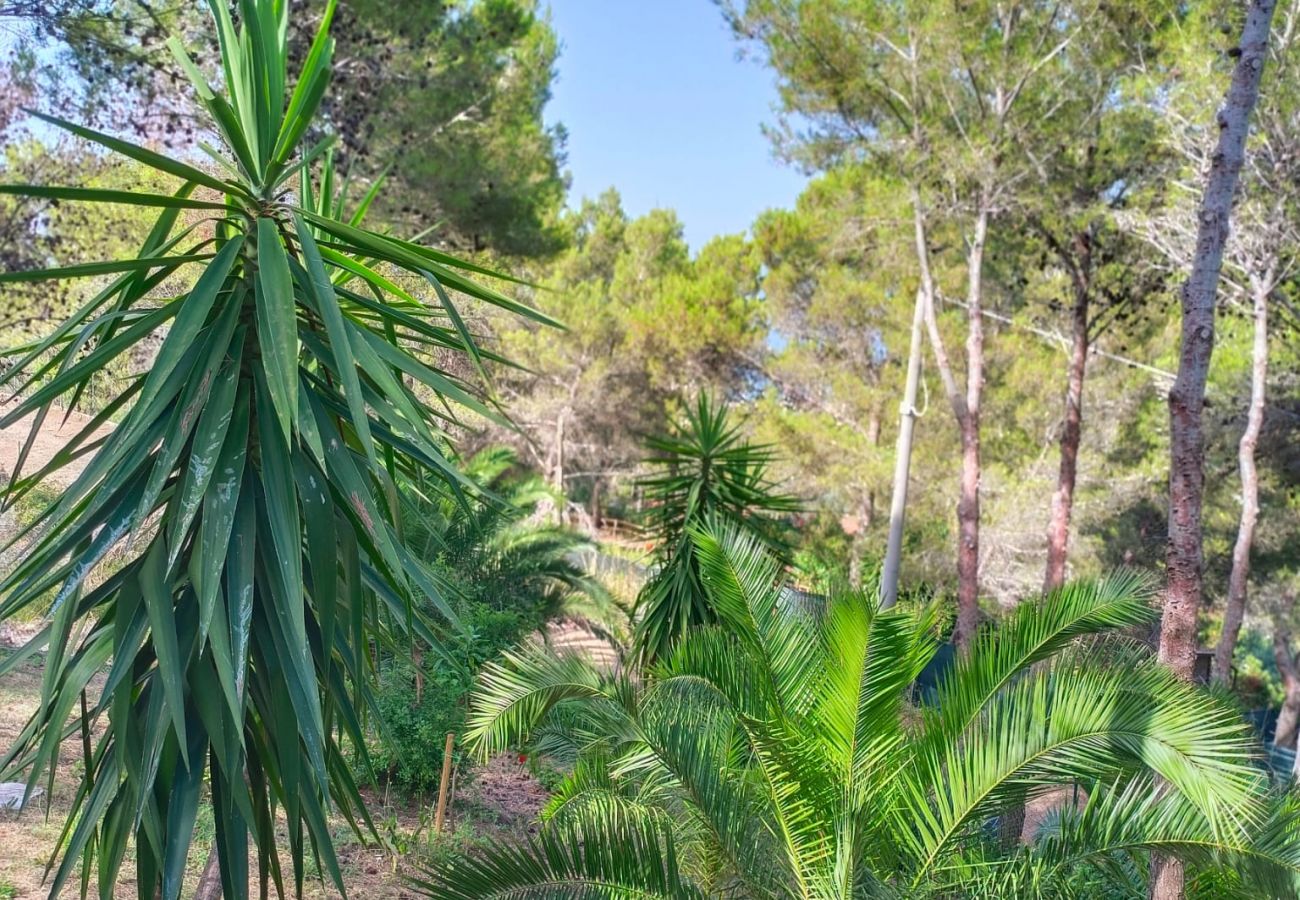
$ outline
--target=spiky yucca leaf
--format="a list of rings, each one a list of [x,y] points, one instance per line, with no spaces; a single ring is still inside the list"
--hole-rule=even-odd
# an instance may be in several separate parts
[[[636,604],[635,650],[644,661],[651,661],[668,651],[674,642],[690,628],[717,620],[710,592],[704,587],[693,534],[699,529],[724,524],[745,531],[761,541],[769,552],[784,552],[787,548],[776,516],[798,510],[797,498],[781,493],[769,477],[768,468],[774,457],[772,448],[747,442],[726,406],[701,393],[694,407],[687,410],[684,423],[670,434],[654,437],[646,442],[651,455],[645,460],[653,472],[640,481],[648,506],[646,527],[658,544],[657,569],[640,591]]]
[[[107,899],[132,842],[140,897],[173,900],[179,893],[206,776],[227,898],[249,896],[248,843],[255,845],[260,879],[285,889],[278,847],[287,840],[294,886],[300,893],[308,855],[344,891],[327,816],[337,810],[359,827],[369,822],[339,742],[348,738],[363,748],[361,720],[370,705],[368,646],[386,640],[385,622],[409,624],[427,641],[433,634],[412,611],[426,602],[447,611],[433,576],[401,540],[394,500],[403,478],[457,482],[442,426],[458,405],[492,415],[472,386],[428,363],[429,351],[482,359],[451,300],[452,291],[547,321],[469,277],[487,271],[436,250],[365,228],[361,223],[378,185],[349,213],[325,144],[301,147],[330,78],[332,0],[295,83],[289,83],[286,0],[240,0],[238,27],[225,0],[210,0],[223,62],[224,90],[214,89],[174,43],[226,152],[212,151],[221,174],[49,116],[45,121],[182,181],[173,195],[8,184],[7,193],[156,207],[162,212],[136,259],[0,275],[0,283],[115,274],[108,285],[0,375],[0,386],[26,398],[0,420],[0,428],[33,414],[37,429],[55,405],[71,406],[107,364],[154,335],[166,334],[151,367],[43,469],[11,475],[10,502],[74,459],[90,462],[21,539],[31,541],[21,562],[0,584],[0,620],[54,597],[48,625],[5,669],[48,649],[39,709],[4,762],[25,772],[30,788],[53,773],[70,716],[91,749],[55,858],[51,894],[58,896],[82,859],[84,883]],[[112,667],[98,701],[82,707],[92,678],[111,657]],[[105,579],[96,573],[107,554],[126,546],[126,563]],[[94,429],[112,414],[122,418],[110,437],[93,441]],[[191,285],[172,298],[156,292],[169,279]]]

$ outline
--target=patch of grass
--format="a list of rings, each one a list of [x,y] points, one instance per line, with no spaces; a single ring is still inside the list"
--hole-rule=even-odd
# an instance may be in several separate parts
[[[0,882],[0,900],[14,900],[17,896],[17,887],[10,881],[5,880]]]
[[[6,545],[34,523],[43,510],[60,498],[60,492],[51,485],[41,484],[20,498],[14,506],[0,514],[0,545]],[[43,618],[58,591],[51,589],[42,602],[26,608],[9,619],[24,625],[38,622]],[[30,535],[0,554],[0,577],[6,576],[22,560]]]

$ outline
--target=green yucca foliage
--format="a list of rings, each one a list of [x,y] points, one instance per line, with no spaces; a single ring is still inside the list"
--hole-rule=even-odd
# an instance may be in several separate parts
[[[646,530],[658,544],[654,572],[640,592],[636,604],[635,648],[639,657],[648,663],[662,655],[690,628],[715,622],[718,615],[703,584],[700,563],[692,532],[702,527],[734,527],[758,539],[773,553],[789,553],[779,516],[799,510],[798,498],[782,493],[769,476],[769,467],[777,455],[770,446],[750,443],[732,418],[729,407],[701,392],[694,407],[686,410],[683,422],[669,434],[652,437],[645,443],[650,455],[644,460],[652,472],[639,481],[649,507],[645,517]]]
[[[438,900],[509,898],[632,898],[735,897],[797,900],[1145,897],[1145,862],[1154,851],[1187,860],[1194,881],[1216,884],[1209,897],[1295,897],[1300,864],[1300,801],[1273,793],[1252,759],[1253,736],[1236,711],[1195,686],[1184,683],[1116,631],[1150,621],[1149,587],[1133,574],[1070,584],[1009,613],[943,675],[933,704],[912,705],[909,690],[938,647],[935,608],[883,610],[859,592],[833,596],[822,609],[797,601],[781,588],[781,566],[756,539],[729,526],[718,533],[694,532],[703,580],[720,621],[689,630],[660,661],[644,672],[601,671],[583,659],[530,643],[485,668],[470,706],[468,741],[482,755],[522,745],[574,764],[571,774],[552,796],[536,839],[457,856],[428,868],[419,889]],[[1081,787],[1082,808],[1063,807],[1028,846],[1003,849],[989,823],[1011,808],[1071,784]]]
[[[448,613],[432,574],[403,544],[398,526],[398,484],[432,474],[456,489],[442,428],[458,406],[489,412],[468,386],[423,360],[462,353],[481,371],[482,358],[448,294],[453,291],[546,321],[465,275],[488,272],[443,253],[361,227],[378,185],[346,215],[348,184],[336,185],[326,142],[301,147],[331,75],[330,1],[295,85],[287,78],[287,0],[241,0],[237,27],[225,0],[209,0],[221,51],[226,91],[216,91],[174,42],[225,151],[208,148],[220,175],[49,116],[42,119],[184,182],[173,195],[22,185],[3,185],[4,192],[58,199],[158,207],[162,213],[136,258],[41,271],[0,273],[0,283],[114,274],[116,279],[0,376],[0,386],[26,396],[0,427],[35,413],[34,435],[54,405],[71,406],[109,362],[155,334],[165,334],[155,362],[40,472],[14,472],[5,497],[11,502],[78,457],[90,463],[27,532],[31,550],[0,586],[0,620],[54,597],[46,628],[0,670],[47,649],[41,704],[0,768],[28,775],[29,789],[54,776],[63,739],[80,733],[86,767],[53,860],[51,896],[58,895],[82,861],[82,890],[109,898],[132,843],[140,898],[178,897],[200,802],[212,803],[225,897],[249,896],[248,840],[255,846],[261,886],[286,890],[277,851],[277,819],[283,822],[299,893],[308,852],[343,891],[326,817],[335,809],[359,828],[369,822],[340,747],[344,739],[362,746],[362,722],[374,701],[367,687],[369,643],[386,638],[385,622],[406,624],[433,641],[413,611],[430,603]],[[107,553],[125,545],[129,562],[105,577],[96,570]],[[173,276],[193,287],[162,300],[155,288]],[[112,660],[99,699],[88,699],[87,683]],[[94,426],[121,417],[110,437],[92,441]],[[422,284],[430,304],[402,285]]]

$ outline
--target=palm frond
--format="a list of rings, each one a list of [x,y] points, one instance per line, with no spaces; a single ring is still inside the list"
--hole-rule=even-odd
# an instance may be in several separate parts
[[[855,807],[883,817],[893,805],[891,794],[901,773],[910,736],[902,726],[908,691],[939,646],[932,632],[936,616],[934,608],[922,609],[919,614],[897,610],[877,610],[875,603],[860,593],[852,592],[832,597],[824,628],[827,661],[825,678],[813,717],[822,743]]]
[[[1048,821],[1032,845],[1021,854],[1023,858],[1048,871],[1062,871],[1076,865],[1103,862],[1113,867],[1115,854],[1138,859],[1154,851],[1181,859],[1198,868],[1220,868],[1234,872],[1256,891],[1272,896],[1294,895],[1300,875],[1300,855],[1297,851],[1297,829],[1300,825],[1300,804],[1291,793],[1269,796],[1267,816],[1261,828],[1229,835],[1215,833],[1197,807],[1181,795],[1163,790],[1152,778],[1141,776],[1117,785],[1095,785],[1082,809],[1064,809]],[[1008,865],[1020,865],[1017,859]]]
[[[741,640],[752,647],[755,659],[761,662],[769,680],[767,695],[777,700],[786,715],[799,715],[808,709],[820,688],[822,649],[814,622],[808,617],[791,611],[781,602],[784,580],[780,565],[758,538],[727,524],[717,523],[714,530],[697,530],[692,536],[696,546],[703,580],[719,613]]]
[[[490,707],[506,712],[517,697],[524,712],[506,729],[518,740],[535,721],[561,735],[578,762],[550,811],[553,821],[601,809],[672,832],[681,865],[709,895],[790,898],[1006,896],[1083,899],[1140,883],[1148,855],[1156,851],[1187,860],[1192,877],[1217,886],[1253,884],[1263,895],[1290,896],[1299,844],[1295,800],[1273,798],[1253,760],[1249,730],[1228,706],[1178,679],[1115,630],[1146,620],[1145,585],[1128,575],[1075,585],[1025,608],[976,644],[988,659],[962,661],[947,674],[939,709],[911,707],[908,690],[936,650],[934,608],[882,611],[860,594],[833,595],[824,611],[785,602],[781,567],[756,538],[723,523],[695,534],[701,574],[719,622],[687,630],[643,675],[600,686],[594,673],[570,672],[566,660],[529,661],[537,672],[487,692]],[[1009,807],[1074,781],[1084,788],[1090,803],[1081,813],[1063,812],[1055,834],[1029,849],[1010,852],[986,833],[986,825]]]
[[[918,768],[899,824],[910,821],[914,850],[930,865],[972,824],[1033,793],[1073,779],[1104,782],[1134,772],[1156,772],[1191,804],[1215,833],[1236,835],[1259,825],[1262,775],[1251,763],[1251,738],[1247,727],[1236,714],[1149,659],[1132,656],[1115,665],[1100,665],[1078,657],[1060,660],[1027,674],[994,696],[963,736],[940,745],[931,740],[920,741],[912,764]]]
[[[1150,604],[1153,586],[1149,577],[1133,571],[1120,571],[1095,579],[1071,582],[1041,598],[1021,602],[996,628],[979,634],[969,651],[960,656],[946,678],[941,681],[933,708],[942,721],[942,741],[956,737],[971,723],[987,702],[1001,689],[1034,664],[1054,656],[1080,637],[1108,632],[1149,622],[1155,616]]]
[[[490,900],[494,898],[598,900],[687,900],[706,896],[680,874],[672,833],[652,821],[632,816],[627,805],[591,803],[565,817],[562,824],[543,828],[539,836],[524,845],[493,847],[474,857],[463,857],[427,869],[411,883],[425,895],[436,900]]]
[[[489,662],[480,674],[468,717],[466,736],[473,751],[481,758],[523,743],[558,705],[575,700],[589,700],[604,713],[616,717],[626,717],[625,699],[632,691],[624,676],[602,674],[588,661],[572,654],[556,655],[539,642],[504,654],[502,662]]]

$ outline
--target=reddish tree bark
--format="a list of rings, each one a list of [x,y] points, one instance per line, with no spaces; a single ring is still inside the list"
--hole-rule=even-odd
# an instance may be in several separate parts
[[[978,626],[979,612],[980,490],[980,426],[978,412],[972,412],[961,422],[962,462],[960,493],[957,510],[958,524],[958,549],[957,562],[958,584],[958,605],[954,641],[963,651],[973,638]]]
[[[1045,593],[1061,586],[1065,580],[1073,502],[1077,476],[1078,457],[1082,427],[1082,403],[1089,347],[1089,330],[1091,243],[1086,233],[1081,233],[1075,243],[1079,259],[1072,264],[1075,297],[1072,312],[1071,351],[1068,369],[1063,426],[1060,442],[1060,457],[1057,486],[1053,494],[1047,536],[1048,549],[1044,585]]]
[[[969,242],[967,257],[968,287],[967,296],[966,391],[959,390],[938,326],[932,294],[927,299],[926,324],[939,372],[960,433],[962,454],[959,500],[957,506],[958,532],[957,563],[958,585],[958,607],[953,640],[961,651],[967,648],[978,627],[979,615],[980,487],[981,473],[980,446],[980,411],[984,378],[984,344],[982,298],[982,266],[990,215],[988,197],[981,197],[979,210]]]
[[[1296,744],[1297,726],[1300,721],[1300,672],[1290,647],[1290,635],[1285,629],[1276,628],[1274,632],[1274,651],[1276,664],[1282,680],[1284,692],[1284,700],[1276,725],[1273,743],[1276,747],[1291,748]]]
[[[958,506],[959,543],[958,554],[958,611],[955,638],[958,647],[965,648],[974,637],[979,619],[980,488],[981,474],[980,445],[981,402],[984,379],[984,344],[982,298],[982,268],[989,218],[986,205],[982,202],[968,253],[967,353],[967,387],[964,417],[961,421],[962,451],[961,493]]]
[[[858,527],[852,538],[850,549],[849,571],[848,575],[850,584],[855,589],[860,589],[862,584],[862,565],[868,542],[868,532],[874,521],[875,515],[875,491],[868,488],[861,500],[858,511]],[[882,422],[879,408],[873,407],[869,414],[867,429],[868,444],[874,448],[879,446]]]
[[[221,900],[223,893],[220,876],[218,852],[214,846],[209,853],[208,859],[197,885],[194,900]]]
[[[1243,162],[1250,116],[1257,100],[1276,0],[1251,0],[1225,106],[1217,115],[1219,135],[1200,209],[1196,250],[1191,273],[1181,292],[1182,326],[1178,376],[1169,396],[1171,423],[1171,459],[1167,562],[1167,583],[1159,640],[1159,658],[1181,678],[1191,681],[1196,652],[1196,619],[1202,592],[1202,537],[1201,520],[1204,450],[1202,424],[1204,395],[1214,338],[1215,301],[1230,221],[1231,208]],[[1177,900],[1183,896],[1184,878],[1182,862],[1169,857],[1153,856],[1149,894],[1152,900]]]
[[[1216,651],[1212,676],[1217,681],[1227,683],[1247,602],[1247,590],[1250,568],[1250,554],[1259,510],[1256,448],[1264,421],[1268,356],[1268,335],[1267,310],[1272,278],[1271,272],[1262,280],[1252,279],[1251,289],[1253,302],[1254,326],[1252,357],[1251,391],[1245,428],[1239,443],[1238,457],[1241,486],[1241,509],[1239,527],[1233,551],[1222,634]]]

